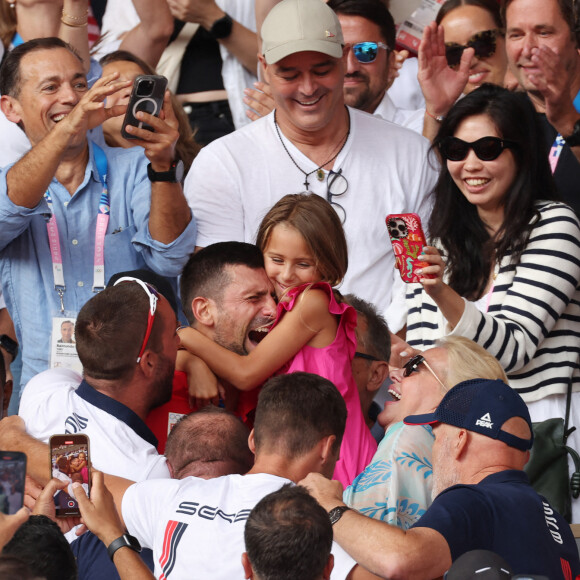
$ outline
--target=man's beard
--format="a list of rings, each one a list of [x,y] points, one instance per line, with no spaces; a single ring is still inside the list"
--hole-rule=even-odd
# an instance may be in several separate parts
[[[152,400],[150,409],[153,409],[162,405],[170,401],[173,389],[173,379],[175,367],[175,364],[166,357],[160,355],[160,363],[154,379],[151,384]]]

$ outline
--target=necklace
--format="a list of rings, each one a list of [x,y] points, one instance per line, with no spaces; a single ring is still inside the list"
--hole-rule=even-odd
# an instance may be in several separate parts
[[[309,184],[308,179],[310,175],[316,173],[318,181],[323,181],[325,175],[323,169],[328,164],[336,159],[345,146],[350,134],[350,115],[347,107],[348,123],[348,127],[346,135],[341,142],[342,144],[336,153],[325,162],[315,169],[309,172],[307,172],[302,169],[291,155],[282,138],[276,118],[276,110],[274,113],[274,123],[278,137],[286,153],[292,162],[296,167],[305,177],[304,185],[307,191],[309,191]]]

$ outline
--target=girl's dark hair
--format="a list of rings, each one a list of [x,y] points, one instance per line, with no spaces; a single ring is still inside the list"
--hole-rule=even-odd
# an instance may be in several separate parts
[[[497,0],[447,0],[441,7],[438,12],[436,18],[437,24],[440,24],[444,17],[457,8],[461,6],[472,6],[479,7],[489,12],[492,17],[497,28],[501,30],[503,29],[502,19],[500,13],[500,6]]]
[[[459,126],[466,118],[482,114],[489,116],[496,127],[499,135],[516,143],[516,147],[510,150],[514,157],[517,168],[516,177],[504,197],[504,221],[492,239],[478,214],[476,206],[468,202],[453,180],[447,167],[447,163],[443,162],[439,178],[434,191],[434,205],[429,224],[430,236],[440,242],[446,255],[450,286],[462,296],[472,300],[480,298],[485,289],[493,263],[511,254],[512,263],[517,262],[527,243],[533,225],[540,216],[534,204],[539,200],[556,200],[557,196],[543,143],[542,127],[533,106],[525,93],[509,91],[496,85],[485,84],[458,101],[443,122],[432,146],[435,150],[447,136],[453,136]]]

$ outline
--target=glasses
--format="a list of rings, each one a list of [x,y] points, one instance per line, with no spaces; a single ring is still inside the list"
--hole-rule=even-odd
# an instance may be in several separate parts
[[[377,57],[379,48],[387,50],[390,48],[385,43],[379,42],[360,42],[352,45],[353,56],[361,63],[365,64],[373,62]]]
[[[458,66],[464,50],[468,48],[474,48],[476,58],[486,58],[492,56],[496,50],[498,29],[484,30],[474,35],[467,41],[466,45],[461,45],[457,43],[445,43],[445,52],[448,66],[453,67]]]
[[[472,149],[480,160],[485,161],[491,161],[497,159],[506,148],[517,148],[517,143],[509,140],[502,139],[495,137],[484,137],[472,142],[467,142],[455,137],[448,136],[439,145],[440,152],[445,159],[452,161],[463,161],[467,156],[470,149]]]
[[[354,358],[359,358],[370,361],[378,361],[382,360],[378,358],[368,354],[356,351],[354,355]]]
[[[414,372],[418,372],[418,368],[420,364],[424,364],[425,366],[444,389],[446,392],[447,388],[434,371],[430,366],[422,355],[414,355],[403,367],[403,376],[408,377]]]
[[[154,321],[159,294],[155,288],[139,279],[132,277],[122,277],[117,280],[114,285],[115,286],[121,283],[128,282],[132,282],[136,283],[143,288],[149,298],[149,308],[146,332],[136,362],[139,363],[144,352],[151,333]]]
[[[326,199],[334,208],[339,216],[343,225],[346,220],[346,210],[338,203],[332,200],[335,197],[339,197],[345,194],[348,189],[348,182],[342,174],[342,168],[337,172],[329,171],[327,178],[327,188]]]

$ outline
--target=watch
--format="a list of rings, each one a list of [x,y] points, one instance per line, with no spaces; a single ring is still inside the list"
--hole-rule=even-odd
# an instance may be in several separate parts
[[[12,356],[12,361],[14,361],[18,354],[18,343],[6,334],[2,334],[0,337],[0,345],[6,352]]]
[[[148,164],[147,169],[148,178],[152,182],[162,182],[179,183],[182,181],[184,173],[184,166],[183,161],[180,160],[173,162],[170,170],[163,172],[158,172],[152,169],[151,163]]]
[[[341,505],[343,506],[338,506],[330,510],[328,513],[330,520],[332,526],[339,521],[342,516],[346,511],[351,510],[351,508],[345,505]]]
[[[121,536],[115,540],[108,546],[107,551],[112,561],[114,555],[117,550],[123,547],[127,547],[138,553],[140,553],[142,550],[141,546],[138,540],[134,537],[126,533]]]
[[[232,31],[233,25],[233,19],[226,13],[223,17],[215,21],[212,25],[208,32],[209,32],[212,37],[216,39],[223,39],[229,37]]]
[[[567,137],[562,137],[568,146],[572,147],[580,145],[580,119],[575,122],[573,131],[571,135]]]

